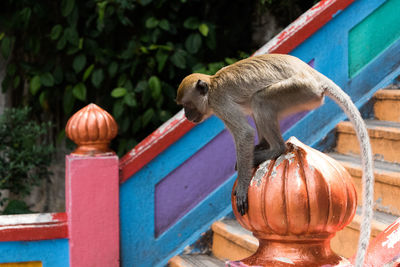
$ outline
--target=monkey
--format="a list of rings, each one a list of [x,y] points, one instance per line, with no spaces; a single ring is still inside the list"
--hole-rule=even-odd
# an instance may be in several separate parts
[[[363,194],[362,221],[356,262],[356,266],[362,266],[363,261],[369,241],[371,221],[373,213],[373,187],[374,179],[372,153],[368,133],[364,122],[358,110],[347,94],[330,79],[296,57],[283,54],[264,54],[241,60],[217,71],[215,75],[208,75],[197,73],[189,75],[183,79],[178,88],[176,102],[183,107],[186,118],[193,123],[199,123],[214,114],[222,120],[232,135],[235,143],[238,176],[236,186],[233,192],[236,197],[236,206],[239,213],[243,215],[248,211],[247,194],[252,175],[252,169],[267,160],[277,158],[286,151],[286,146],[280,131],[279,120],[291,114],[302,111],[315,109],[323,104],[325,94],[337,103],[345,113],[354,126],[360,144],[363,173]],[[260,143],[254,147],[255,130],[251,127],[247,120],[248,115],[254,119]]]

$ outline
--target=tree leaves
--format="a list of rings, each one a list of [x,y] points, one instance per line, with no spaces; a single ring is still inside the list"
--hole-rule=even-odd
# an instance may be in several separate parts
[[[185,42],[185,46],[188,51],[189,52],[193,54],[197,53],[199,50],[201,46],[202,42],[200,34],[196,33],[189,35]]]
[[[83,81],[86,81],[90,76],[94,68],[94,64],[91,64],[85,71],[83,77]]]
[[[164,19],[162,19],[159,24],[160,28],[166,31],[169,31],[170,29],[170,22],[169,24],[168,20]]]
[[[5,36],[1,41],[1,53],[4,58],[4,59],[8,59],[8,58],[10,55],[12,47],[12,38]]]
[[[113,114],[117,120],[118,119],[121,117],[121,116],[124,110],[123,102],[120,100],[118,100],[114,103],[113,108]]]
[[[30,7],[26,7],[19,12],[19,16],[22,22],[22,26],[25,30],[26,29],[30,22],[30,18],[31,18],[32,11]]]
[[[49,178],[50,173],[48,168],[51,162],[54,150],[53,146],[44,141],[49,139],[45,136],[51,129],[51,123],[40,123],[32,119],[31,108],[25,107],[21,108],[15,108],[5,109],[3,114],[0,117],[0,152],[0,181],[0,189],[8,189],[17,196],[21,197],[21,199],[29,194],[34,186]],[[26,212],[30,210],[25,206],[21,211],[14,203],[24,204],[22,201],[9,202],[7,209],[4,213]],[[4,196],[0,195],[0,203],[4,200]]]
[[[97,88],[99,87],[102,82],[104,78],[103,69],[96,69],[93,73],[91,80],[92,84]]]
[[[171,56],[171,60],[174,65],[179,68],[184,69],[186,66],[186,52],[182,50],[178,50]]]
[[[125,104],[130,107],[137,107],[137,102],[135,96],[135,94],[133,93],[129,93],[125,94],[125,95],[123,99],[124,100],[124,104]]]
[[[41,74],[40,77],[41,84],[47,87],[50,87],[54,85],[54,78],[52,74],[48,72]]]
[[[184,24],[183,24],[185,28],[190,29],[197,29],[199,27],[200,23],[198,19],[199,18],[193,17],[189,17],[189,18],[185,20]]]
[[[31,95],[36,95],[36,94],[39,90],[41,86],[41,81],[40,76],[37,75],[33,77],[30,82],[30,92],[33,94]]]
[[[161,93],[161,83],[158,77],[154,76],[151,76],[148,81],[148,85],[151,91],[151,96],[152,94],[153,99],[157,100],[160,97]]]
[[[160,23],[159,22],[156,18],[152,17],[151,17],[147,19],[145,23],[146,28],[152,29],[153,28],[158,27],[156,26]]]
[[[127,90],[124,88],[119,87],[119,88],[112,89],[114,90],[111,92],[111,96],[115,98],[119,98],[124,96],[125,94],[126,96]]]
[[[109,64],[108,72],[110,76],[111,77],[113,78],[116,74],[118,70],[118,63],[114,61],[112,62],[111,62],[110,66]]]
[[[77,47],[79,46],[79,36],[77,31],[76,28],[72,27],[69,27],[65,29],[64,34],[65,37],[68,42],[73,45]]]
[[[158,50],[155,57],[156,57],[157,63],[158,63],[158,67],[157,68],[158,72],[161,72],[164,68],[165,65],[168,58],[168,53],[162,50]]]
[[[205,37],[207,37],[209,30],[208,26],[206,24],[202,23],[199,27],[200,28],[198,28],[201,34]]]
[[[47,91],[42,91],[39,97],[39,102],[41,106],[44,110],[48,110],[49,106],[48,105],[47,97],[48,93]]]
[[[147,126],[155,114],[155,113],[153,108],[149,108],[151,109],[146,110],[142,117],[142,122],[143,126]]]
[[[205,7],[209,2],[178,1],[172,5],[165,1],[146,0],[126,1],[98,0],[94,2],[79,2],[75,0],[61,0],[55,4],[59,10],[54,10],[54,2],[38,1],[33,5],[11,4],[10,16],[15,23],[5,23],[0,31],[0,55],[10,59],[3,82],[3,90],[12,88],[16,93],[24,92],[24,85],[28,83],[29,103],[35,104],[35,110],[49,110],[50,117],[63,112],[66,120],[74,111],[89,103],[94,102],[112,111],[124,133],[119,133],[126,144],[134,143],[132,133],[138,141],[144,137],[158,125],[168,119],[178,108],[174,101],[177,85],[184,76],[195,70],[210,73],[225,64],[223,58],[236,52],[216,45],[216,36],[224,30],[215,18],[204,13]],[[224,64],[209,64],[210,59]],[[18,34],[22,30],[24,34],[15,38],[12,34]],[[223,35],[217,40],[230,40]]]
[[[50,36],[51,40],[57,40],[60,36],[63,30],[63,27],[59,24],[58,24],[54,26],[53,27],[51,31]]]
[[[108,2],[106,1],[102,1],[104,2],[97,2],[98,18],[97,23],[98,29],[102,30],[104,26],[104,20],[105,12]]]
[[[75,72],[78,73],[82,71],[85,66],[86,62],[86,56],[83,54],[81,54],[75,57],[72,65]]]
[[[32,212],[29,207],[24,201],[16,199],[13,199],[9,201],[2,214],[8,214],[6,215],[17,214],[25,214],[32,213]]]
[[[19,86],[21,80],[20,76],[15,76],[13,83],[13,87],[16,88]]]
[[[152,0],[140,0],[138,1],[141,5],[145,6],[152,2]]]
[[[67,43],[67,41],[65,33],[63,35],[58,41],[56,46],[57,50],[61,50],[64,49]]]
[[[73,87],[72,92],[72,93],[75,97],[76,98],[82,101],[86,101],[87,89],[84,83],[79,83]]]
[[[67,16],[71,13],[74,7],[75,3],[75,1],[73,0],[62,0],[61,5],[61,12],[62,16],[66,17]]]
[[[7,71],[7,75],[12,76],[14,76],[16,72],[17,68],[15,63],[10,63],[12,64],[9,64],[6,73]]]
[[[72,91],[72,86],[68,85],[70,86],[67,86],[64,92],[63,101],[63,109],[65,114],[69,114],[72,112],[74,104],[75,104],[75,99],[74,95]]]

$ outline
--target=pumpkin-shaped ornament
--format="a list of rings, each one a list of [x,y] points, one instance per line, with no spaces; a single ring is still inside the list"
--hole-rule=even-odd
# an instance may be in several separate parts
[[[248,190],[248,212],[243,216],[236,210],[236,198],[232,193],[232,205],[235,216],[242,226],[252,232],[259,241],[259,247],[255,254],[241,261],[246,265],[266,266],[344,266],[348,264],[347,260],[335,254],[330,247],[330,240],[336,233],[350,223],[355,214],[357,202],[355,189],[350,175],[341,164],[326,155],[302,143],[292,136],[287,143],[288,151],[275,160],[269,160],[261,164],[255,171]]]

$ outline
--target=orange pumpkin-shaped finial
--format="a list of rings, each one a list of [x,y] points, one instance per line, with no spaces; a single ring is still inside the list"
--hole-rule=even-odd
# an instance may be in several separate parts
[[[89,104],[74,114],[67,123],[66,128],[66,136],[75,142],[78,146],[72,154],[89,155],[96,155],[108,153],[115,153],[109,148],[109,144],[113,138],[117,135],[118,129],[117,123],[109,113],[98,106],[94,104]]]
[[[255,172],[248,190],[248,198],[249,210],[243,217],[237,212],[236,205],[232,205],[235,216],[243,227],[253,232],[254,236],[258,238],[260,245],[258,251],[242,262],[250,265],[273,266],[284,266],[289,263],[293,263],[297,266],[321,266],[325,264],[337,265],[342,259],[331,251],[329,242],[336,232],[340,230],[350,223],[355,214],[356,208],[356,192],[349,173],[336,161],[324,154],[303,144],[293,137],[287,143],[288,151],[275,160],[267,161],[260,165]],[[236,203],[234,194],[232,196],[232,203]],[[278,262],[283,259],[288,262]]]

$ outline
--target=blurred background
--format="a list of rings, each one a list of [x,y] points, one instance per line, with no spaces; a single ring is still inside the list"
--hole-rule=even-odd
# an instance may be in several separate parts
[[[64,157],[74,146],[65,137],[64,127],[70,116],[89,103],[95,103],[110,112],[118,122],[119,132],[111,146],[121,157],[180,109],[174,101],[176,89],[183,77],[194,72],[213,74],[222,67],[249,56],[287,25],[318,1],[312,0],[229,0],[110,0],[100,1],[2,0],[0,6],[0,214],[64,211]]]

